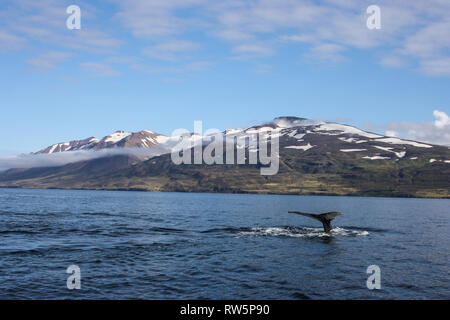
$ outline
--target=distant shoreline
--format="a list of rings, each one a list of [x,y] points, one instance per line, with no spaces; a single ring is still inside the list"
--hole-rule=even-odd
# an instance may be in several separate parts
[[[281,193],[259,192],[248,192],[244,191],[228,192],[200,191],[189,191],[177,190],[173,191],[163,190],[150,190],[142,188],[119,188],[115,189],[111,188],[76,188],[36,187],[7,186],[0,186],[0,189],[16,189],[39,190],[66,190],[68,191],[72,190],[83,191],[115,191],[128,192],[132,191],[137,192],[150,192],[173,193],[188,193],[211,194],[243,194],[266,195],[278,195],[301,196],[318,196],[341,197],[349,197],[372,198],[396,198],[403,199],[407,198],[416,199],[450,199],[450,197],[442,197],[438,196],[434,197],[417,196],[405,195],[391,195],[383,194],[377,195],[368,193],[366,194],[346,194],[324,193]]]

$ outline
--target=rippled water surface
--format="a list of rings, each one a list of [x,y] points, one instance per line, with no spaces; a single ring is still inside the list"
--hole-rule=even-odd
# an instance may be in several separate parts
[[[116,299],[195,299],[199,298],[222,299],[421,299],[450,299],[449,253],[450,239],[450,200],[254,195],[166,193],[0,189],[0,299]],[[305,217],[287,213],[288,209],[310,212],[340,211],[345,214],[334,221],[331,236],[324,233],[319,222]],[[366,286],[366,268],[374,264],[381,268],[381,290],[368,290]],[[81,290],[67,290],[67,267],[74,264],[81,268]]]

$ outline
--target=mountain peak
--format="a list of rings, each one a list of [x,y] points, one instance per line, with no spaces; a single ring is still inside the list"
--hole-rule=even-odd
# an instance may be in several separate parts
[[[119,130],[103,138],[102,141],[106,142],[115,143],[120,141],[126,138],[132,134],[130,132],[122,131]]]
[[[164,136],[149,130],[143,130],[135,133],[122,130],[116,130],[116,131],[100,139],[93,137],[81,140],[77,140],[55,144],[37,152],[37,154],[48,154],[68,151],[87,150],[97,150],[107,148],[121,147],[124,148],[147,148],[162,142],[166,137]]]
[[[284,116],[282,117],[278,117],[273,120],[272,123],[279,127],[283,128],[287,128],[301,126],[306,126],[322,124],[325,122],[303,118],[302,118],[291,116]]]
[[[273,120],[275,121],[279,121],[283,120],[288,121],[307,120],[310,120],[306,118],[295,117],[297,116],[279,116],[281,117],[277,117]]]

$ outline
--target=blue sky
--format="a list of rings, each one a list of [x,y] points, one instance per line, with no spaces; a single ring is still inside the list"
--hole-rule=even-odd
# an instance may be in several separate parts
[[[278,116],[289,115],[346,123],[383,133],[387,132],[406,138],[446,144],[450,144],[450,54],[450,2],[441,0],[405,1],[325,0],[321,1],[279,0],[230,1],[192,0],[67,1],[63,0],[1,0],[0,5],[0,125],[5,135],[0,143],[0,155],[35,151],[53,143],[95,136],[100,138],[116,130],[137,131],[147,129],[169,135],[176,128],[193,129],[193,120],[202,120],[204,128],[242,127],[270,120]],[[73,3],[81,8],[81,30],[68,30],[66,8]],[[381,8],[381,29],[368,30],[366,8],[373,3]]]

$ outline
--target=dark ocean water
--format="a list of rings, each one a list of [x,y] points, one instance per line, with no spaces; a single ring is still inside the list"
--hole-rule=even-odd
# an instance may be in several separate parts
[[[450,299],[449,231],[450,223],[450,200],[297,196],[81,191],[0,189],[0,299],[195,299],[199,298],[224,299]],[[330,236],[323,233],[319,221],[287,213],[289,209],[309,212],[341,211],[345,214],[333,221],[334,230]],[[81,268],[81,290],[68,290],[66,284],[68,266],[74,264]],[[378,265],[381,270],[381,290],[367,290],[368,265]]]

